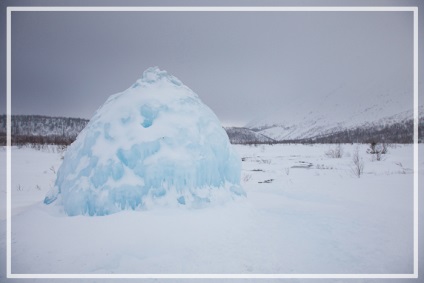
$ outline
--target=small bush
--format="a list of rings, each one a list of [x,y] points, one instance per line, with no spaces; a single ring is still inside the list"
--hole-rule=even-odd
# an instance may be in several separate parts
[[[251,174],[247,174],[243,176],[243,180],[244,182],[248,182],[252,177],[252,175]]]
[[[362,158],[359,154],[359,147],[356,147],[356,148],[353,154],[352,161],[353,165],[352,167],[352,171],[353,175],[359,178],[360,178],[364,171],[364,163]]]
[[[342,144],[338,144],[333,148],[331,148],[327,151],[325,153],[326,156],[332,158],[342,158],[343,154],[343,149],[341,145]]]
[[[387,154],[389,145],[386,143],[381,143],[371,142],[370,146],[367,150],[368,155],[369,154],[372,154],[372,160],[382,161],[382,155]]]

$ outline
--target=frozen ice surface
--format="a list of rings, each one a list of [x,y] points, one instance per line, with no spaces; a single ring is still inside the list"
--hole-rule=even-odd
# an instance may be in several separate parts
[[[105,215],[126,209],[148,209],[155,205],[198,207],[211,203],[226,201],[245,194],[240,184],[241,160],[231,146],[227,135],[216,116],[199,98],[196,94],[176,78],[155,67],[147,69],[136,83],[124,92],[112,95],[96,113],[74,143],[69,147],[58,173],[54,188],[47,195],[44,201],[47,205],[55,201],[63,206],[67,215]]]

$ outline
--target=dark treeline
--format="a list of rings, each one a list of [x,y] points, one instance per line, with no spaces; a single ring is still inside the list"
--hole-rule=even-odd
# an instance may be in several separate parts
[[[11,139],[12,145],[41,144],[53,144],[66,146],[72,143],[87,124],[88,120],[77,118],[54,117],[35,115],[12,115],[11,120]],[[0,115],[0,145],[6,145],[6,115]]]
[[[303,139],[298,139],[277,141],[273,140],[263,141],[249,141],[233,142],[237,144],[282,144],[295,143],[306,144],[321,143],[325,144],[332,143],[338,144],[339,143],[371,143],[375,142],[380,143],[400,143],[402,144],[413,143],[413,120],[408,120],[406,121],[400,122],[389,125],[385,125],[361,127],[339,131],[332,134]],[[420,118],[418,125],[418,139],[419,143],[423,143],[424,129],[424,118]]]
[[[72,136],[66,136],[51,135],[43,136],[35,135],[37,136],[25,135],[12,135],[11,138],[11,144],[14,145],[30,145],[34,144],[47,145],[51,144],[56,145],[68,146],[69,145],[76,139],[76,136],[70,137]],[[1,133],[3,134],[0,134],[0,145],[6,145],[6,134]]]
[[[305,144],[324,143],[413,143],[413,120],[406,121],[388,125],[361,127],[336,132],[332,134],[305,139],[287,140],[277,141],[265,136],[250,129],[244,128],[227,128],[225,129],[232,144],[248,144],[252,145],[263,144],[276,144],[299,143]],[[76,118],[53,117],[32,115],[12,115],[12,120],[11,129],[12,133],[11,138],[12,145],[43,145],[52,144],[66,146],[70,145],[87,124],[88,120]],[[0,115],[0,145],[6,145],[6,115]],[[423,143],[424,127],[424,118],[420,118],[419,123],[419,142]]]
[[[274,142],[276,141],[259,133],[257,133],[247,128],[237,127],[229,127],[227,128],[223,128],[225,129],[231,143],[234,144],[244,144],[261,143],[265,143]]]
[[[399,143],[404,144],[409,143],[413,143],[413,123],[412,119],[407,121],[390,125],[369,127],[365,128],[356,128],[342,131],[332,134],[324,136],[319,136],[312,138],[300,140],[300,142],[309,143],[369,143],[373,142],[386,143]],[[424,123],[424,117],[419,120],[418,130],[419,142],[423,143]]]
[[[76,136],[85,127],[89,120],[78,118],[54,117],[35,115],[12,115],[11,120],[11,134],[19,136],[43,136],[52,135],[68,137],[69,136]],[[6,133],[6,115],[0,115],[0,133]]]

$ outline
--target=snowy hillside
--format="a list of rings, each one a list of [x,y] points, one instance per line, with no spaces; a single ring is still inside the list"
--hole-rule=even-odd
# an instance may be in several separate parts
[[[413,131],[412,111],[410,110],[375,121],[371,123],[365,123],[359,126],[348,128],[338,128],[331,131],[325,131],[321,132],[317,128],[313,135],[306,135],[308,138],[298,138],[291,140],[290,136],[283,136],[287,129],[281,126],[276,126],[264,129],[251,129],[240,127],[225,127],[226,131],[231,143],[238,144],[273,143],[283,140],[287,141],[331,143],[338,142],[346,143],[355,142],[368,142],[370,138],[379,141],[387,140],[397,143],[412,143]],[[88,121],[84,119],[27,115],[12,115],[13,132],[19,135],[13,135],[12,144],[26,144],[28,140],[32,142],[46,144],[57,144],[57,140],[64,138],[70,142],[73,142],[78,133],[84,128]],[[6,133],[5,117],[3,114],[0,118],[0,144],[6,145],[5,137]],[[424,124],[424,119],[423,106],[420,107],[419,137],[420,142],[423,142]],[[299,129],[292,127],[293,132]],[[29,136],[20,134],[22,133],[29,134]],[[380,138],[384,135],[384,139]]]
[[[343,96],[339,96],[335,93],[342,90],[342,86],[326,96],[321,102],[317,97],[313,102],[305,102],[298,98],[283,106],[273,114],[262,114],[262,118],[253,120],[245,127],[225,127],[231,143],[237,144],[254,143],[266,143],[279,141],[322,142],[326,143],[331,142],[366,142],[370,139],[386,140],[396,143],[411,143],[413,134],[413,111],[410,97],[405,97],[401,99],[390,98],[388,94],[380,96],[381,102],[370,103],[370,100],[362,100],[358,98],[358,102],[353,105],[343,102]],[[88,120],[76,118],[53,117],[33,115],[12,115],[12,143],[19,144],[29,136],[44,137],[63,137],[72,142],[78,134],[87,124]],[[419,126],[419,140],[423,142],[424,128],[424,105],[419,105],[419,112],[420,119]],[[6,115],[0,115],[0,144],[5,144],[6,122]],[[46,143],[56,143],[54,139],[49,138]]]
[[[292,140],[300,142],[339,143],[353,143],[351,142],[367,143],[371,141],[398,143],[413,143],[413,111],[409,110],[401,113],[382,118],[376,121],[364,122],[358,125],[331,127],[333,128],[317,127],[308,128],[306,125],[304,129],[299,129],[295,126],[289,129],[277,125],[263,130],[257,130],[259,134],[270,136],[277,140]],[[422,142],[424,129],[424,107],[420,105],[419,112],[419,141]],[[291,130],[293,132],[287,133]],[[296,134],[303,133],[300,135]]]
[[[234,144],[241,144],[262,143],[275,142],[275,140],[264,135],[260,133],[257,133],[249,129],[240,127],[226,127],[225,129],[229,138],[231,143]]]
[[[373,126],[385,126],[404,122],[412,119],[413,98],[412,93],[412,81],[406,76],[393,73],[383,81],[374,81],[371,77],[367,83],[355,85],[354,81],[342,84],[328,92],[319,91],[311,98],[305,99],[301,96],[295,96],[286,103],[248,123],[246,127],[252,129],[261,134],[277,140],[297,140],[332,134],[349,129],[360,128],[369,128]],[[423,114],[423,104],[419,109]]]

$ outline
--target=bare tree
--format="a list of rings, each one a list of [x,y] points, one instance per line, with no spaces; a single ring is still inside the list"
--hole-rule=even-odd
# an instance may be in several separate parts
[[[364,171],[364,163],[362,158],[359,153],[359,146],[357,146],[353,154],[352,160],[353,164],[352,168],[352,172],[356,177],[360,178]]]

